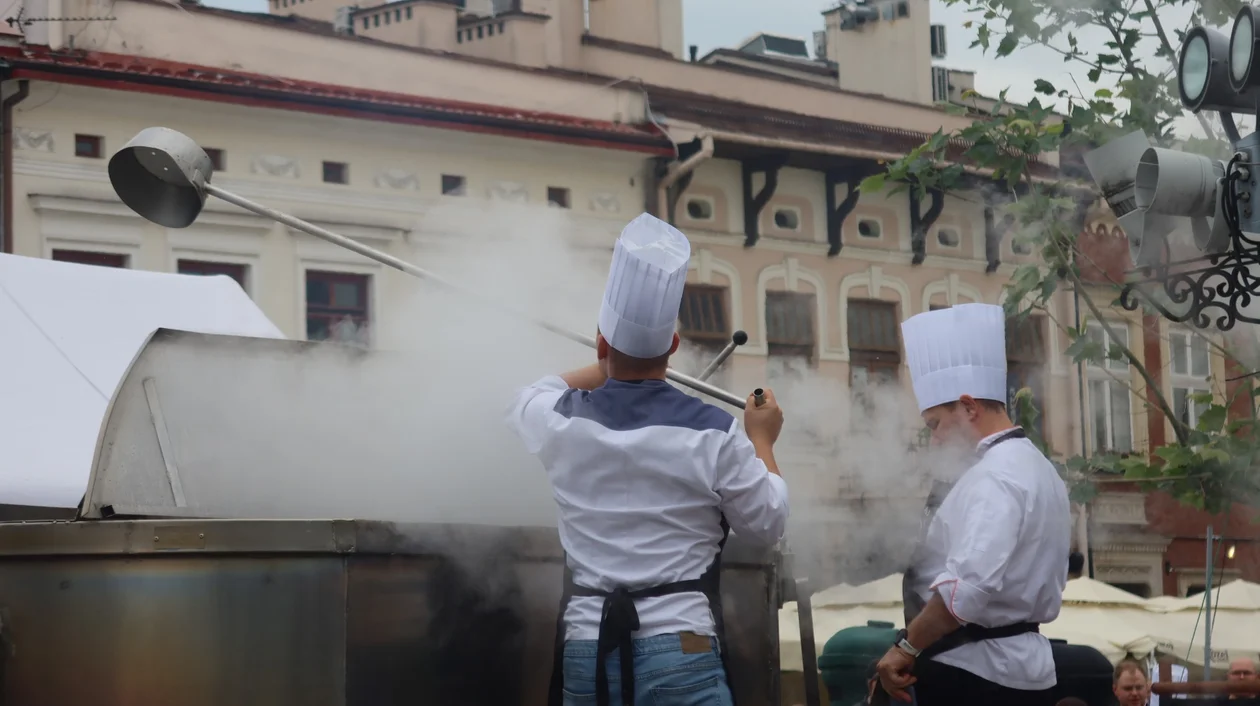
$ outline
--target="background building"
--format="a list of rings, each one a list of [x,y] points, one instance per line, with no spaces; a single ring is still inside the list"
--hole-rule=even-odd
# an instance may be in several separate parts
[[[598,263],[625,222],[644,209],[673,221],[693,239],[694,255],[681,325],[695,363],[742,329],[751,337],[718,382],[733,390],[749,389],[768,378],[833,381],[844,397],[806,412],[789,461],[813,480],[802,495],[818,501],[800,515],[838,543],[818,554],[842,554],[845,541],[878,518],[915,516],[925,493],[904,483],[876,457],[853,453],[854,439],[910,444],[918,432],[913,412],[883,410],[880,400],[909,398],[898,323],[915,313],[963,302],[1001,303],[1003,283],[1032,254],[1005,236],[994,202],[977,193],[923,198],[857,193],[860,180],[937,131],[963,127],[970,119],[943,110],[974,85],[970,74],[932,65],[946,56],[946,33],[930,23],[927,0],[857,2],[825,12],[813,42],[764,34],[702,57],[683,43],[681,0],[522,0],[517,2],[412,0],[352,7],[335,0],[271,0],[269,14],[240,13],[160,0],[21,0],[15,5],[20,36],[0,38],[3,62],[3,250],[100,265],[234,277],[288,336],[349,337],[387,348],[404,337],[398,318],[411,285],[406,276],[239,210],[213,204],[194,227],[175,231],[144,222],[119,203],[107,181],[106,159],[139,130],[156,122],[181,130],[210,149],[220,185],[402,257],[438,255],[444,244],[485,237],[449,218],[434,226],[433,211],[480,213],[490,201],[562,216],[573,245]],[[1160,428],[1137,398],[1109,381],[1124,370],[1087,371],[1085,385],[1066,356],[1062,326],[1073,314],[1071,294],[1060,293],[1049,310],[1009,336],[1011,389],[1034,388],[1045,434],[1056,450],[1149,448]],[[1221,380],[1215,358],[1204,368],[1197,348],[1161,328],[1160,360],[1191,361],[1166,378],[1171,394]],[[821,582],[881,570],[880,549],[814,571]],[[1097,566],[1129,566],[1147,549],[1099,549]],[[1144,323],[1117,315],[1133,340],[1144,340]],[[1054,179],[1058,163],[1051,154],[1034,172]],[[966,101],[987,110],[991,99]]]

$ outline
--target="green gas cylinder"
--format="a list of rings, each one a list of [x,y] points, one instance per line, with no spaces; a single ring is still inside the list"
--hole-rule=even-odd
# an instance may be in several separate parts
[[[852,706],[862,703],[866,695],[866,674],[870,665],[884,655],[894,642],[897,630],[893,623],[881,621],[868,621],[865,626],[852,627],[841,630],[828,640],[817,662],[821,678],[827,688],[831,706]]]

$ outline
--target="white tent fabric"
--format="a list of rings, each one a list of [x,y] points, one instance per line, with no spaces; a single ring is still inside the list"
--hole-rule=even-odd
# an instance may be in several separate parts
[[[1239,579],[1212,589],[1211,598],[1214,609],[1260,611],[1260,585]],[[1158,605],[1167,610],[1200,610],[1204,602],[1202,594],[1184,598],[1162,599],[1150,599],[1154,602],[1159,601]]]
[[[1066,584],[1063,595],[1063,603],[1075,605],[1091,605],[1095,606],[1108,605],[1127,607],[1145,607],[1147,603],[1146,599],[1126,591],[1088,577],[1081,577],[1070,581]]]
[[[98,435],[108,402],[129,365],[153,331],[164,328],[214,334],[285,338],[232,278],[189,276],[84,265],[0,254],[0,384],[0,504],[76,508],[85,490]]]
[[[1068,581],[1059,618],[1041,627],[1043,635],[1095,648],[1115,663],[1128,654],[1141,658],[1158,652],[1195,665],[1203,665],[1204,628],[1200,613],[1202,598],[1148,600],[1085,577]],[[816,593],[811,604],[818,653],[835,633],[844,628],[866,625],[872,619],[903,626],[900,573],[860,586],[838,585]],[[1260,626],[1260,586],[1237,580],[1222,587],[1212,632],[1213,664],[1222,664],[1240,656],[1258,657]],[[795,603],[788,603],[780,613],[781,669],[801,670],[799,619]]]

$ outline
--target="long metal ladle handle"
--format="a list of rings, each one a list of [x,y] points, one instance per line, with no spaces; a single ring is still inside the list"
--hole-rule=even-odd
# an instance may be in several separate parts
[[[352,251],[385,265],[481,301],[486,306],[524,318],[534,325],[568,339],[592,348],[597,345],[594,338],[570,331],[541,320],[505,308],[413,264],[374,249],[347,237],[322,228],[282,212],[249,200],[211,184],[205,184],[204,189],[206,193],[244,209]],[[745,400],[727,391],[670,368],[666,373],[669,379],[741,409],[745,408]]]

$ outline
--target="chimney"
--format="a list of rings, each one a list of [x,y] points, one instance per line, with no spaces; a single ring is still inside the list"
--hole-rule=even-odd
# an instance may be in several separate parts
[[[689,47],[690,61],[694,63],[697,61],[698,49],[698,45],[690,45]]]

